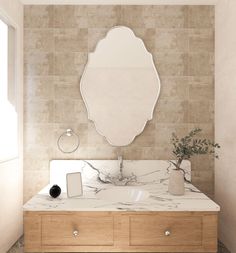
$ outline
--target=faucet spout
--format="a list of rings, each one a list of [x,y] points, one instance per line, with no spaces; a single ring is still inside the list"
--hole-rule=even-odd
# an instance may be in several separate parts
[[[121,173],[122,173],[123,167],[123,157],[122,156],[118,156],[119,168]]]

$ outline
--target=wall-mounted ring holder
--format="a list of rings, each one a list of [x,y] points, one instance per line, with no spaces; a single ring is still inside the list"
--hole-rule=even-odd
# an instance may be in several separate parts
[[[78,148],[80,143],[79,138],[79,137],[72,129],[68,129],[60,135],[57,141],[57,145],[59,150],[64,153],[71,153],[75,152]]]

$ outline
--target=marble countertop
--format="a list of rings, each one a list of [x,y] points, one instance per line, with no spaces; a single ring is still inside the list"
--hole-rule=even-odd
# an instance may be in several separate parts
[[[150,193],[150,197],[140,202],[125,202],[105,201],[96,197],[96,193],[100,190],[115,187],[110,185],[109,186],[105,185],[101,188],[101,186],[96,188],[85,187],[83,196],[75,198],[67,198],[66,193],[63,193],[56,199],[51,198],[48,193],[49,189],[49,185],[42,190],[24,205],[24,211],[219,211],[220,207],[205,195],[196,189],[192,184],[185,184],[186,193],[182,196],[174,196],[169,194],[167,190],[167,185],[149,184],[139,186],[134,186],[132,187],[146,189]]]
[[[50,184],[43,189],[24,205],[24,211],[207,211],[211,212],[219,211],[220,207],[190,183],[191,179],[191,164],[187,161],[183,161],[183,168],[186,173],[185,195],[181,196],[175,196],[168,193],[168,183],[169,175],[172,169],[170,162],[161,160],[140,160],[136,161],[128,160],[124,160],[124,172],[127,176],[135,174],[137,180],[126,187],[140,188],[149,192],[149,197],[144,200],[137,202],[117,202],[115,199],[110,201],[98,198],[97,194],[101,191],[117,187],[109,183],[102,183],[98,178],[98,174],[103,175],[113,174],[117,173],[117,160],[91,160],[87,161],[79,160],[55,160],[51,162],[50,173]],[[78,171],[82,172],[83,190],[83,196],[75,198],[67,198],[65,181],[66,173]],[[58,183],[62,189],[62,194],[56,199],[51,198],[48,193],[51,185]]]

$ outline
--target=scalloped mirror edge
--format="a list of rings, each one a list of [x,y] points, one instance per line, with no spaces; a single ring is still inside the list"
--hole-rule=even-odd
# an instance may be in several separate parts
[[[98,41],[93,52],[88,53],[88,59],[81,77],[80,84],[80,90],[83,101],[84,101],[88,116],[88,119],[92,121],[94,124],[96,131],[102,136],[103,136],[110,145],[118,147],[127,146],[133,142],[135,138],[141,134],[144,130],[148,122],[149,121],[153,119],[153,115],[154,111],[156,105],[160,94],[161,84],[158,72],[154,63],[153,56],[147,49],[144,42],[141,38],[137,37],[133,30],[130,28],[126,26],[115,26],[110,29],[109,29],[104,37]],[[124,143],[120,144],[115,143],[108,137],[106,135],[98,126],[95,119],[92,118],[89,109],[89,107],[84,94],[84,88],[85,90],[84,83],[85,85],[84,79],[87,72],[91,57],[95,54],[100,45],[108,36],[111,31],[118,28],[123,28],[128,29],[130,33],[131,32],[134,37],[140,41],[144,50],[147,54],[149,57],[152,64],[153,72],[154,70],[156,78],[157,86],[157,90],[156,94],[151,110],[150,117],[147,117],[142,126],[139,130],[137,130],[135,134],[131,137]]]

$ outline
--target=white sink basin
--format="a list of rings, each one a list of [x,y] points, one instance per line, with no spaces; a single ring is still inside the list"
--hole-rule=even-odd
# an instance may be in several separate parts
[[[110,189],[102,190],[96,194],[97,198],[100,199],[108,201],[117,202],[137,202],[142,201],[148,198],[149,196],[149,192],[145,190],[137,188],[126,186],[121,187],[119,186],[120,187],[115,187]]]

